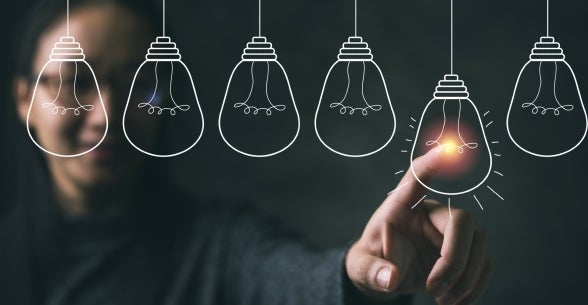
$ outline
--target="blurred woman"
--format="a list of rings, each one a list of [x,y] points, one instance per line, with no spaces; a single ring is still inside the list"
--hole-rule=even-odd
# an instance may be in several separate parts
[[[69,147],[74,151],[85,151],[103,137],[107,118],[96,111],[75,114],[74,120],[57,120],[51,111],[29,113],[33,92],[38,79],[37,94],[51,96],[58,90],[77,90],[59,88],[67,71],[52,69],[39,75],[54,45],[68,31],[81,44],[88,63],[94,68],[109,121],[108,132],[103,142],[90,153],[74,158],[64,158],[42,153],[28,140],[18,149],[25,164],[19,170],[18,200],[0,220],[0,302],[13,305],[28,304],[141,304],[199,304],[203,305],[230,304],[368,304],[374,300],[388,300],[395,304],[409,303],[412,294],[427,288],[441,305],[472,301],[482,293],[489,275],[483,235],[466,214],[456,209],[453,220],[433,202],[413,210],[403,208],[424,190],[409,176],[405,177],[406,191],[392,194],[368,223],[361,239],[348,248],[329,251],[314,250],[270,219],[262,216],[247,206],[200,202],[189,197],[171,184],[164,161],[147,157],[125,142],[121,120],[134,73],[157,32],[161,12],[148,3],[137,0],[83,0],[71,2],[68,26],[64,0],[40,1],[31,16],[18,53],[19,64],[14,86],[17,113],[23,125],[27,122],[37,142],[44,147]],[[139,120],[132,123],[141,126],[143,141],[154,146],[165,145],[166,129],[162,126]],[[79,94],[86,105],[101,106],[98,94]],[[433,169],[436,156],[432,154],[418,162],[431,163],[425,169]],[[77,81],[88,84],[90,75],[80,75]],[[441,247],[447,248],[440,258]]]

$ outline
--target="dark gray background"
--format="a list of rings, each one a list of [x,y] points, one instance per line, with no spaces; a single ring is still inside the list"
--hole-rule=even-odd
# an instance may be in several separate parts
[[[408,156],[399,152],[406,146],[403,140],[411,135],[408,122],[410,116],[417,117],[432,96],[436,82],[449,72],[449,0],[359,1],[359,32],[371,46],[376,61],[384,73],[398,118],[397,134],[394,141],[384,150],[372,157],[357,159],[344,158],[330,152],[319,143],[313,131],[313,117],[325,76],[344,40],[353,33],[353,0],[263,1],[263,32],[275,46],[280,61],[288,72],[302,120],[301,136],[287,152],[269,159],[252,159],[237,154],[222,142],[216,122],[230,72],[238,61],[245,43],[257,32],[257,1],[229,0],[168,1],[168,18],[178,34],[174,37],[194,78],[206,119],[205,137],[191,152],[174,160],[178,182],[200,197],[243,198],[252,199],[263,209],[283,219],[290,227],[303,233],[312,243],[326,247],[339,247],[358,237],[369,217],[400,178],[392,173],[409,166]],[[584,181],[588,145],[584,144],[568,155],[555,159],[541,159],[524,154],[511,143],[505,128],[506,114],[518,72],[526,61],[533,45],[545,32],[545,1],[460,1],[455,2],[455,70],[466,82],[473,100],[482,112],[490,110],[495,123],[488,129],[489,137],[502,142],[496,150],[504,156],[498,159],[496,168],[506,175],[503,179],[496,180],[491,184],[506,200],[501,200],[484,189],[476,192],[486,207],[481,213],[472,199],[451,201],[456,205],[470,211],[481,225],[489,230],[491,255],[494,267],[494,277],[482,304],[577,304],[585,302],[586,273],[588,269],[584,244],[587,240],[588,224],[585,220]],[[588,77],[588,39],[585,34],[588,6],[585,1],[561,0],[551,2],[551,32],[562,45],[584,94]],[[4,7],[2,14],[3,29],[9,30],[13,22],[25,13],[29,1],[20,1]],[[12,66],[4,44],[1,65],[2,99],[9,99],[9,78]],[[11,122],[2,113],[2,137],[9,140],[16,132],[7,128]],[[420,294],[416,304],[433,304],[429,297]],[[5,147],[3,160],[9,160],[9,147]],[[12,174],[2,169],[3,180]]]

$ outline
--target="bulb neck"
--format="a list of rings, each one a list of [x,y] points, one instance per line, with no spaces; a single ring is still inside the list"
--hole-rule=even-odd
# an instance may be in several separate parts
[[[277,55],[274,48],[272,47],[272,43],[268,42],[266,37],[260,36],[256,36],[252,38],[251,42],[248,42],[242,56],[242,61],[273,61],[277,60]]]
[[[176,46],[176,43],[172,42],[170,37],[165,36],[157,37],[155,42],[152,42],[146,56],[146,60],[151,61],[177,61],[181,60],[181,56],[179,50]]]
[[[74,37],[68,36],[60,37],[60,41],[55,43],[55,45],[50,56],[50,60],[69,61],[81,61],[85,60],[85,56],[83,50],[78,42],[76,42]]]
[[[539,42],[535,43],[534,47],[530,56],[530,61],[561,61],[565,60],[565,56],[561,47],[559,43],[555,41],[554,37],[549,36],[541,37]]]
[[[469,93],[463,81],[459,79],[459,76],[454,74],[446,74],[443,80],[439,81],[438,85],[434,94],[434,98],[445,99],[460,99],[469,98]]]
[[[356,36],[349,37],[347,42],[343,43],[343,45],[339,52],[338,59],[342,61],[368,61],[373,59],[373,54],[372,56],[371,50],[366,42],[364,42],[362,37]]]

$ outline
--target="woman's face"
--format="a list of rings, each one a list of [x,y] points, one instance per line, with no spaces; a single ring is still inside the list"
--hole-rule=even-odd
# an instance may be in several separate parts
[[[143,59],[150,42],[154,37],[153,28],[146,20],[124,7],[116,4],[92,4],[74,9],[70,14],[70,34],[81,44],[86,60],[95,73],[100,91],[92,90],[92,73],[81,63],[76,66],[66,62],[62,64],[53,62],[45,67],[53,48],[62,36],[67,36],[67,20],[59,20],[41,36],[33,63],[33,75],[37,76],[43,72],[35,91],[35,84],[22,78],[17,81],[18,110],[22,121],[26,123],[33,95],[44,100],[45,107],[37,107],[35,111],[31,110],[28,123],[37,143],[51,151],[62,149],[74,153],[84,152],[98,144],[104,135],[108,123],[108,131],[101,145],[88,153],[78,157],[66,158],[45,154],[53,178],[70,185],[92,188],[99,188],[123,184],[133,179],[145,162],[145,157],[130,146],[123,135],[122,117],[135,72]],[[134,121],[142,130],[145,141],[154,143],[158,136],[158,127],[154,123]],[[74,109],[81,105],[87,107],[88,111],[81,107],[76,114]],[[76,80],[76,88],[69,83]],[[104,112],[104,108],[108,116],[108,122]],[[62,97],[55,99],[56,94]],[[101,97],[104,105],[102,109]]]

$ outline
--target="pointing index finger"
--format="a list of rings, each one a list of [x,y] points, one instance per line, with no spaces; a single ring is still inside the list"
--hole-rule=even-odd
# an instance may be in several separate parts
[[[390,207],[394,212],[411,210],[410,209],[424,199],[427,189],[418,181],[426,182],[433,178],[438,168],[440,161],[442,150],[436,148],[415,159],[411,162],[411,166],[394,190],[390,192],[388,197],[385,201],[385,205]],[[414,176],[418,176],[418,179]]]

